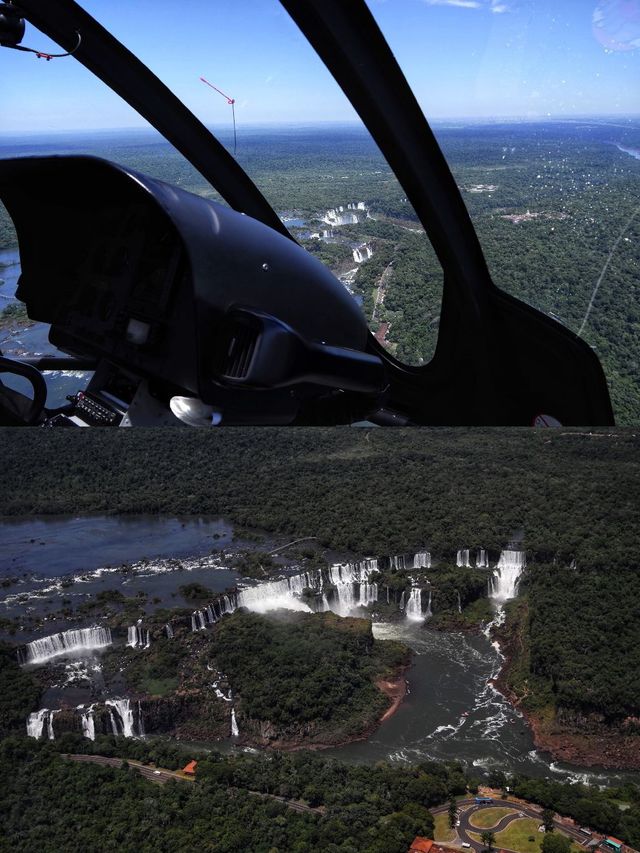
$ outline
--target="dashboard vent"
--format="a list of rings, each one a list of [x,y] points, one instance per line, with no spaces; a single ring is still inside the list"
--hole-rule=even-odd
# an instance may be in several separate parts
[[[247,378],[259,337],[259,331],[243,323],[233,322],[228,329],[224,337],[223,357],[220,364],[220,373],[225,379],[241,380]]]

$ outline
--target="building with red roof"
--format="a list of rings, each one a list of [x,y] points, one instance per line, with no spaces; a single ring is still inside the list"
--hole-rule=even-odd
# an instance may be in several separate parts
[[[197,764],[197,760],[192,760],[184,767],[182,772],[189,775],[195,775]]]
[[[409,853],[432,853],[432,849],[435,843],[431,840],[423,837],[417,836],[412,843],[410,848]]]

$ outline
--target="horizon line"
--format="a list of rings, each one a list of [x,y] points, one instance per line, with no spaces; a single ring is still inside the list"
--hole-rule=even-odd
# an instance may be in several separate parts
[[[432,118],[428,123],[434,127],[448,123],[468,123],[477,125],[490,124],[528,124],[562,122],[607,121],[615,120],[632,122],[640,119],[640,113],[600,113],[590,114],[527,115],[481,116],[453,116]],[[139,125],[87,128],[27,129],[7,130],[0,130],[0,138],[57,135],[67,134],[88,135],[97,134],[150,132],[164,138],[163,134],[151,125]],[[365,125],[357,119],[320,120],[316,119],[302,120],[252,122],[240,126],[247,130],[264,129],[283,129],[297,127],[312,127],[327,126],[357,128],[367,131]],[[225,135],[231,132],[226,125],[213,124],[204,126],[209,130]]]

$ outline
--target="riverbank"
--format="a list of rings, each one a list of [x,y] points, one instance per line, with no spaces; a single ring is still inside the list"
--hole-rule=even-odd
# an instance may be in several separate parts
[[[498,676],[491,683],[525,718],[531,729],[535,745],[538,750],[549,753],[554,761],[561,761],[587,769],[596,768],[608,770],[640,771],[640,735],[624,733],[607,725],[595,715],[562,719],[562,711],[551,702],[538,695],[529,678],[529,654],[527,625],[528,611],[525,603],[521,602],[518,609],[514,608],[505,622],[492,630],[492,637],[499,642],[504,661]],[[579,730],[579,726],[588,727],[587,731]]]
[[[399,708],[407,693],[407,682],[405,675],[408,665],[402,665],[393,676],[380,679],[375,682],[375,686],[388,696],[392,703],[379,719],[379,724],[383,723],[394,715]]]

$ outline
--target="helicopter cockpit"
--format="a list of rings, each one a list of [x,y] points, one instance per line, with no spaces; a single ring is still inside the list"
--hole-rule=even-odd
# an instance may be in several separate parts
[[[0,418],[4,423],[79,426],[285,424],[347,424],[362,421],[385,424],[609,424],[614,421],[605,380],[596,355],[582,339],[548,317],[494,286],[467,210],[431,130],[368,7],[359,0],[282,0],[282,4],[335,78],[386,157],[425,228],[445,273],[438,345],[430,363],[413,367],[399,361],[373,336],[355,302],[334,275],[293,240],[281,220],[227,150],[141,62],[73,0],[22,0],[0,7],[0,43],[20,50],[25,21],[47,34],[133,106],[182,153],[220,193],[231,208],[107,160],[88,156],[22,157],[0,160],[0,198],[13,220],[19,241],[22,271],[16,296],[25,304],[30,319],[50,324],[50,341],[69,358],[2,359],[2,371],[22,375],[33,385],[33,399],[21,400],[14,391],[0,389]],[[41,372],[55,367],[93,372],[89,385],[68,398],[68,405],[46,409]]]

